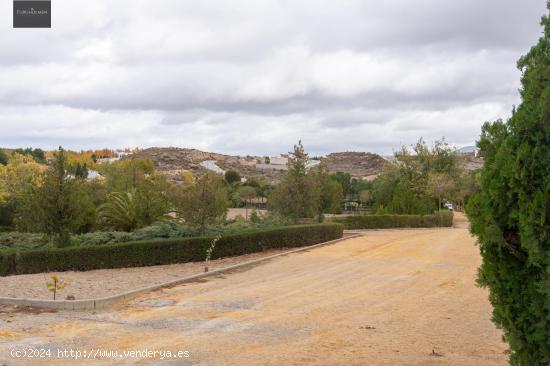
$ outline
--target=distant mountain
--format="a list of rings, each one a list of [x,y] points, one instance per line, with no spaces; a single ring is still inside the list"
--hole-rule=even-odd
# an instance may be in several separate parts
[[[381,156],[377,154],[365,152],[340,152],[336,153],[332,153],[321,159],[332,173],[338,171],[348,173],[354,178],[361,179],[371,180],[377,177],[385,166],[388,164],[388,161]]]
[[[180,179],[182,172],[187,171],[198,173],[214,170],[219,171],[235,170],[243,177],[264,177],[268,182],[275,183],[280,181],[286,169],[284,162],[285,158],[275,157],[268,159],[263,156],[235,156],[202,151],[194,149],[190,149],[169,147],[170,148],[150,148],[139,151],[124,158],[147,158],[152,160],[158,170],[175,180]],[[376,154],[364,152],[339,152],[330,154],[321,158],[331,172],[341,171],[350,174],[353,178],[373,180],[388,162],[384,158]],[[313,160],[309,166],[316,165]]]

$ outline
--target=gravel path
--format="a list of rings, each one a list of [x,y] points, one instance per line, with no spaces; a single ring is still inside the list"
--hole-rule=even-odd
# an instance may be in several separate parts
[[[486,291],[475,286],[475,277],[480,258],[475,242],[463,224],[449,229],[369,231],[365,236],[274,259],[263,264],[190,283],[145,294],[114,309],[100,312],[47,312],[11,307],[0,308],[0,364],[27,365],[29,360],[17,360],[9,356],[9,350],[15,347],[51,348],[56,354],[58,349],[131,351],[148,349],[152,350],[189,351],[189,358],[182,360],[154,360],[143,357],[94,360],[89,362],[53,358],[32,364],[63,365],[99,364],[104,365],[297,365],[392,365],[424,366],[429,365],[473,365],[494,366],[507,364],[506,346],[501,340],[502,333],[490,322],[491,310]]]

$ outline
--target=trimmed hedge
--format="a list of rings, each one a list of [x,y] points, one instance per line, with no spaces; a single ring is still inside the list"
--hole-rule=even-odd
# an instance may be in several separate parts
[[[133,267],[201,261],[205,260],[205,254],[213,238],[209,237],[197,237],[193,238],[169,239],[109,244],[98,246],[90,246],[29,250],[17,252],[11,251],[0,252],[0,275],[37,273],[52,271],[63,271],[74,270],[81,271],[97,269]],[[343,234],[343,225],[329,223],[327,224],[292,226],[266,230],[260,230],[225,236],[218,241],[212,256],[213,259],[263,251],[268,249],[301,247],[341,238]]]
[[[16,255],[15,251],[11,250],[7,250],[3,251],[0,251],[0,276],[5,276],[13,272],[15,268],[15,261]]]
[[[331,221],[344,224],[346,229],[376,229],[399,228],[419,228],[442,227],[451,227],[453,223],[453,212],[449,211],[440,211],[430,215],[361,215],[349,216],[342,218],[336,218]]]

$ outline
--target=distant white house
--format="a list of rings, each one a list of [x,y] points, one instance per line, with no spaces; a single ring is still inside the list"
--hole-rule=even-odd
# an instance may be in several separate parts
[[[287,166],[288,158],[289,157],[283,156],[277,156],[273,157],[265,158],[265,163],[257,164],[256,163],[256,168],[260,169],[269,170],[288,170]]]
[[[255,164],[258,169],[271,170],[288,170],[287,164],[288,162],[288,156],[281,155],[281,156],[271,157],[264,159],[270,163]],[[307,170],[320,164],[320,160],[309,160],[306,166]]]
[[[108,164],[116,162],[116,161],[120,160],[120,157],[111,157],[107,158],[101,158],[97,159],[97,163],[100,164]]]
[[[90,181],[95,180],[103,180],[106,178],[98,172],[94,170],[88,170],[88,174],[86,178],[86,180]],[[69,174],[68,177],[70,179],[75,179],[75,177],[73,174]]]
[[[119,150],[116,151],[117,155],[116,157],[101,158],[97,159],[97,164],[113,163],[120,160],[124,157],[127,156],[132,155],[130,154],[132,153],[120,150]]]
[[[286,166],[288,161],[288,157],[282,156],[278,156],[276,157],[270,157],[269,160],[269,165],[282,165]]]

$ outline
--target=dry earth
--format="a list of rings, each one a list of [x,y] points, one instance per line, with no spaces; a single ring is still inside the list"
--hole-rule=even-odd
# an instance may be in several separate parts
[[[69,295],[73,296],[78,300],[101,298],[167,282],[204,272],[205,262],[191,262],[178,264],[143,267],[95,270],[83,272],[68,271],[55,273],[69,285],[58,294],[62,299]],[[20,298],[43,299],[52,300],[52,294],[47,290],[46,283],[52,273],[41,273],[37,274],[18,275],[5,277],[0,277],[0,297]],[[278,249],[209,261],[209,269],[214,270],[288,251],[288,249]]]
[[[506,365],[506,347],[501,341],[501,334],[490,321],[491,310],[486,292],[474,285],[476,269],[480,261],[478,251],[462,220],[456,228],[376,231],[333,245],[274,259],[266,263],[205,280],[147,294],[115,309],[99,313],[40,312],[11,308],[0,309],[0,363],[11,365],[49,364],[229,365]],[[120,359],[84,360],[57,359],[57,348],[88,350],[99,347],[108,350],[188,350],[191,356],[182,360]],[[54,350],[53,358],[36,362],[11,358],[9,350],[24,347],[45,348]]]

